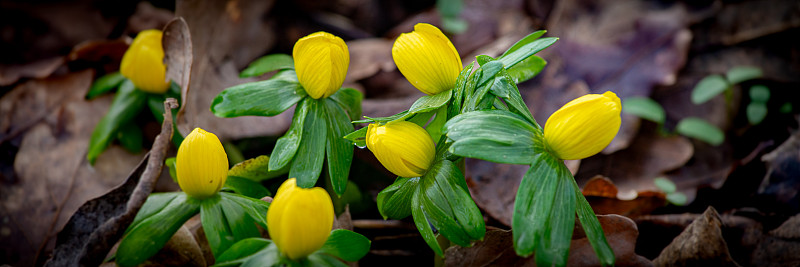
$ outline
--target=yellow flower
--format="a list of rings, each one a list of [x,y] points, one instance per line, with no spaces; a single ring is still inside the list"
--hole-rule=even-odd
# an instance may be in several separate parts
[[[295,177],[285,181],[279,188],[267,212],[268,233],[282,254],[293,260],[301,259],[320,249],[328,238],[332,229],[334,217],[333,205],[330,197],[324,189],[318,187],[307,189],[297,187]]]
[[[571,101],[551,115],[547,121],[544,130],[545,141],[550,151],[560,158],[566,160],[582,159],[596,154],[605,148],[615,137],[621,125],[621,102],[615,93],[608,91],[602,94],[588,94]]]
[[[347,46],[341,38],[326,32],[317,32],[304,37],[297,41],[293,49],[293,55],[297,76],[300,83],[305,89],[308,94],[315,99],[324,98],[334,94],[341,86],[345,78],[349,64],[349,54]]]
[[[421,177],[430,166],[434,158],[435,151],[434,144],[429,134],[420,126],[411,122],[403,121],[398,122],[391,122],[381,126],[374,123],[369,125],[366,135],[366,141],[368,149],[373,153],[383,166],[396,175],[403,177]]]
[[[392,55],[395,63],[400,71],[412,85],[424,93],[434,95],[453,88],[462,68],[461,59],[456,49],[446,36],[435,26],[424,23],[419,23],[414,26],[414,31],[410,33],[404,33],[399,36],[392,47]]]
[[[227,156],[220,141],[214,134],[199,128],[195,128],[184,140],[178,149],[176,163],[176,170],[178,183],[182,190],[189,196],[200,199],[206,198],[215,194],[221,189],[227,179],[228,165]]]
[[[131,45],[123,56],[120,68],[121,74],[133,82],[136,87],[143,91],[151,93],[163,94],[170,87],[170,83],[165,81],[166,67],[163,62],[164,57],[164,53],[161,42],[162,34],[160,30],[151,29],[140,32],[133,41]]]

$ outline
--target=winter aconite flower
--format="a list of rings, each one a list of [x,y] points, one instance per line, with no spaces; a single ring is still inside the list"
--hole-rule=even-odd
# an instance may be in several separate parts
[[[267,213],[267,223],[270,236],[282,254],[292,260],[302,259],[321,248],[328,238],[331,232],[334,218],[334,211],[332,201],[326,190],[317,187],[308,189],[297,187],[295,177],[285,181],[278,190]]]
[[[567,160],[582,159],[593,155],[604,149],[616,135],[621,125],[621,102],[615,93],[608,91],[602,94],[588,94],[571,101],[551,115],[547,121],[544,130],[545,141],[551,152],[561,159]]]
[[[195,128],[184,140],[178,149],[176,163],[176,168],[178,184],[185,193],[193,198],[203,199],[213,195],[220,191],[227,178],[228,166],[227,156],[220,141],[214,134],[199,128]]]
[[[422,176],[429,167],[434,159],[435,153],[434,143],[427,131],[415,123],[405,121],[387,123],[386,125],[370,124],[366,134],[366,141],[368,149],[373,153],[383,166],[396,175],[403,177],[417,177]]]
[[[462,68],[460,56],[451,42],[439,29],[432,25],[424,23],[417,23],[413,32],[401,34],[395,42],[392,48],[392,57],[399,70],[411,84],[424,93],[434,95],[453,88]]]
[[[315,99],[324,98],[332,95],[341,87],[346,75],[349,63],[349,54],[347,46],[341,38],[326,32],[317,32],[304,37],[297,41],[293,49],[293,55],[296,73],[300,83],[308,94]]]
[[[163,62],[164,56],[164,51],[161,44],[162,34],[160,30],[151,29],[143,31],[139,33],[123,56],[120,67],[120,71],[122,75],[132,81],[136,87],[145,92],[161,94],[166,92],[171,84],[165,80],[166,68]]]

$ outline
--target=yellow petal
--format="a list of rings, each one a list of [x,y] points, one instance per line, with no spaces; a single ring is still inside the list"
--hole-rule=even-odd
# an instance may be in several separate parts
[[[613,92],[608,91],[602,94],[589,94],[578,98],[568,103],[551,115],[547,120],[544,131],[544,137],[549,149],[561,159],[570,160],[586,158],[602,151],[615,137],[621,125],[621,101]]]
[[[161,42],[162,34],[161,30],[146,30],[139,33],[123,56],[120,68],[121,74],[132,81],[136,87],[143,91],[152,93],[163,94],[169,88],[170,83],[165,81],[166,67],[163,63],[164,53]]]
[[[382,126],[373,123],[369,125],[366,135],[367,146],[381,163],[385,167],[390,171],[395,174],[402,177],[415,177],[422,176],[429,167],[433,160],[435,155],[435,149],[433,141],[427,131],[418,125],[411,122],[403,121],[398,122],[391,122]]]
[[[341,86],[345,78],[349,64],[349,53],[346,43],[340,38],[327,32],[316,32],[298,40],[293,49],[293,55],[296,73],[301,84],[309,95],[316,99],[327,97],[334,94]]]
[[[325,190],[317,187],[309,189],[297,187],[295,178],[291,178],[282,184],[271,204],[267,214],[268,229],[270,236],[282,254],[293,260],[301,259],[320,249],[328,238],[332,229],[334,214],[331,198]]]
[[[400,71],[412,85],[424,93],[434,95],[453,88],[462,67],[461,59],[452,43],[439,29],[432,25],[424,23],[417,23],[413,32],[400,34],[392,48],[392,55],[395,63]]]
[[[206,198],[215,194],[221,189],[227,179],[228,165],[227,156],[220,141],[214,134],[199,128],[195,128],[184,140],[179,147],[176,160],[176,170],[178,183],[182,190],[189,196],[200,199]]]

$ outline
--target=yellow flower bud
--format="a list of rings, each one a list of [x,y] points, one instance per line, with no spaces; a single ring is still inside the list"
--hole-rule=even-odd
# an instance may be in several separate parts
[[[341,38],[326,32],[317,32],[304,37],[297,41],[293,49],[293,55],[296,73],[299,81],[309,95],[315,99],[324,98],[333,95],[341,86],[345,78],[349,64],[349,52],[346,44]]]
[[[414,87],[429,95],[434,95],[453,88],[462,68],[460,56],[451,42],[439,29],[432,25],[424,23],[417,23],[413,32],[400,34],[392,48],[392,57],[399,70]]]
[[[163,62],[164,57],[164,53],[161,42],[162,34],[160,30],[151,29],[143,31],[139,33],[123,56],[120,67],[120,71],[122,75],[132,81],[136,87],[143,91],[151,93],[163,94],[170,87],[170,83],[165,81],[166,67]]]
[[[421,177],[430,166],[435,156],[435,151],[434,144],[429,134],[420,126],[411,122],[403,121],[391,122],[381,126],[374,123],[369,125],[366,135],[366,141],[368,149],[373,153],[383,166],[393,173],[401,177]]]
[[[297,187],[295,177],[285,181],[279,188],[267,212],[268,233],[282,254],[293,260],[301,259],[320,249],[328,238],[332,229],[334,217],[334,211],[331,198],[325,190],[318,187],[308,189]]]
[[[616,135],[621,125],[621,102],[615,93],[608,91],[602,94],[588,94],[571,101],[558,110],[549,117],[544,128],[545,141],[550,151],[560,158],[566,160],[582,159],[598,153],[610,143]]]
[[[209,197],[217,193],[223,186],[227,178],[228,164],[227,156],[220,141],[214,134],[199,128],[195,128],[184,140],[179,147],[175,164],[178,183],[182,190],[188,195],[195,198],[201,199]]]

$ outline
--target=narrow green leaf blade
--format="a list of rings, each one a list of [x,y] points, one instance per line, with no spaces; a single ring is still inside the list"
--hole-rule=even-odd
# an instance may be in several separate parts
[[[114,72],[105,75],[97,79],[92,85],[84,98],[89,99],[93,99],[98,96],[107,93],[120,86],[120,85],[126,78],[119,72]]]
[[[211,110],[216,116],[226,118],[251,115],[256,116],[274,116],[281,113],[295,104],[307,95],[305,91],[299,83],[282,80],[271,79],[269,80],[242,84],[227,88],[214,98],[211,105]]]
[[[121,266],[135,266],[143,262],[157,253],[172,236],[188,219],[197,214],[200,205],[194,200],[181,193],[173,198],[168,205],[156,213],[144,219],[130,229],[123,238],[118,248],[116,256],[116,263]]]
[[[227,224],[231,231],[234,237],[233,241],[234,243],[247,238],[257,237],[261,236],[259,229],[256,226],[254,219],[246,212],[245,208],[237,202],[225,197],[221,197],[219,203],[217,204],[224,213],[224,219],[227,220]],[[225,251],[229,248],[224,248],[221,252]]]
[[[233,176],[245,178],[254,181],[259,181],[268,180],[288,173],[288,168],[284,168],[279,170],[270,171],[269,169],[270,156],[262,155],[255,158],[248,159],[233,166],[228,172],[229,177]]]
[[[759,68],[751,66],[739,66],[730,69],[726,74],[727,80],[732,84],[737,84],[749,80],[759,78],[763,76],[762,70]]]
[[[516,84],[524,82],[529,80],[533,78],[541,72],[547,63],[543,58],[533,55],[515,65],[507,70],[509,75]]]
[[[235,238],[233,233],[224,214],[222,205],[220,205],[221,199],[220,194],[216,195],[201,201],[200,208],[201,223],[210,248],[214,256],[217,257],[234,243]]]
[[[466,113],[453,118],[445,124],[444,131],[448,138],[454,141],[449,149],[451,153],[464,157],[475,158],[494,162],[512,164],[529,164],[533,161],[535,154],[543,152],[545,146],[541,143],[542,137],[541,131],[536,129],[528,122],[518,115],[507,111],[495,110],[486,110]]]
[[[366,146],[366,133],[368,129],[367,127],[364,127],[360,129],[350,133],[344,136],[344,139],[348,140],[351,143],[361,148],[367,147]]]
[[[89,147],[87,155],[87,159],[92,165],[96,159],[107,147],[116,135],[122,125],[129,123],[139,112],[144,105],[147,97],[146,93],[136,89],[132,82],[125,80],[120,87],[112,102],[109,110],[96,126],[89,141]]]
[[[168,167],[170,177],[172,178],[173,182],[177,183],[177,177],[175,164],[176,160],[176,157],[170,157],[165,160],[165,166]]]
[[[536,40],[542,36],[546,33],[546,30],[541,30],[534,32],[524,37],[518,41],[500,56],[504,57],[510,53],[514,52],[518,50],[522,47]]]
[[[320,100],[308,98],[306,101],[309,106],[308,113],[303,126],[303,136],[291,165],[288,177],[297,178],[297,185],[303,188],[312,188],[320,176],[325,155],[327,128],[326,118],[323,100]]]
[[[692,103],[697,104],[701,104],[706,102],[728,89],[729,85],[728,81],[720,75],[710,75],[702,79],[694,88],[692,92],[691,99]]]
[[[615,261],[615,257],[614,253],[606,239],[602,228],[592,208],[581,192],[577,184],[573,178],[572,185],[576,200],[576,208],[577,216],[583,228],[589,242],[598,257],[602,266],[613,266]]]
[[[255,220],[255,222],[265,229],[267,229],[266,220],[266,215],[269,207],[269,203],[261,200],[252,198],[238,194],[229,193],[225,192],[219,192],[221,197],[230,201],[238,203],[251,218]]]
[[[357,120],[361,118],[362,109],[361,108],[361,103],[363,99],[363,94],[359,91],[355,89],[351,88],[342,88],[334,94],[329,97],[338,103],[347,111],[350,120]]]
[[[118,131],[117,138],[122,146],[128,151],[132,153],[138,153],[142,150],[144,138],[140,127],[134,123],[128,123],[121,126],[120,130]]]
[[[273,244],[274,243],[270,240],[258,237],[254,237],[241,240],[237,242],[224,252],[218,257],[216,259],[217,265],[222,265],[229,264],[229,262],[238,260],[239,264],[240,263],[249,258],[249,257]]]
[[[307,261],[302,262],[297,266],[304,267],[348,267],[348,265],[333,257],[327,254],[319,253],[315,253],[308,256]]]
[[[676,127],[676,131],[681,134],[690,137],[695,138],[713,145],[715,146],[719,145],[724,141],[725,137],[724,133],[718,128],[702,119],[695,117],[689,117],[680,121]]]
[[[435,172],[435,185],[444,196],[448,202],[453,212],[454,218],[460,226],[468,235],[471,240],[478,240],[483,238],[485,234],[485,225],[482,214],[469,193],[463,173],[458,168],[455,163],[448,160],[443,160],[438,163],[441,167]]]
[[[558,165],[557,177],[551,178],[557,180],[557,185],[555,189],[555,196],[551,203],[552,207],[550,215],[546,219],[539,218],[540,222],[545,221],[546,225],[535,253],[535,260],[538,266],[566,266],[569,253],[570,241],[571,241],[574,228],[576,207],[575,193],[571,183],[574,179],[564,164],[559,160],[553,158],[547,162]],[[548,203],[538,203],[545,205]],[[552,157],[548,155],[542,156]]]
[[[509,107],[511,111],[525,118],[532,125],[536,128],[541,130],[541,128],[532,115],[524,101],[515,83],[512,83],[507,77],[507,75],[498,75],[495,79],[495,81],[491,88],[491,93],[498,97],[502,98]]]
[[[272,243],[265,248],[248,257],[240,266],[243,267],[261,267],[282,266],[278,264],[280,264],[281,260],[280,253],[276,245]]]
[[[380,213],[384,219],[390,218],[399,220],[411,215],[411,202],[413,195],[417,190],[420,181],[420,177],[410,178],[398,177],[393,184],[381,191],[378,195],[376,200],[378,207]]]
[[[336,229],[331,232],[331,234],[323,246],[319,251],[337,257],[346,261],[355,262],[359,260],[369,252],[371,241],[362,235],[352,231],[341,229]]]
[[[248,65],[248,67],[240,73],[239,77],[244,78],[258,76],[262,75],[269,72],[278,70],[287,69],[294,69],[294,63],[293,59],[290,55],[284,54],[271,54],[257,59]]]
[[[623,112],[648,120],[661,124],[665,123],[665,112],[662,106],[657,102],[649,98],[645,97],[633,97],[622,100],[623,108]]]
[[[348,179],[354,151],[354,146],[343,137],[354,130],[349,118],[345,112],[335,100],[329,99],[323,99],[324,108],[322,109],[325,114],[327,129],[326,153],[328,173],[335,193],[340,196],[344,194]]]
[[[425,209],[423,207],[422,202],[419,198],[424,197],[422,191],[418,188],[414,194],[413,193],[411,204],[411,211],[414,223],[424,240],[435,253],[440,256],[443,256],[443,252],[436,239],[436,236],[433,232],[427,218]]]
[[[526,257],[533,253],[541,239],[545,231],[547,231],[546,226],[553,207],[553,203],[558,185],[559,168],[552,160],[552,158],[543,154],[537,154],[531,163],[531,167],[523,177],[518,189],[514,205],[514,212],[512,216],[512,223],[514,246],[516,253],[521,256]]]
[[[412,104],[411,108],[409,109],[409,113],[416,114],[435,110],[447,104],[452,96],[452,90],[448,90],[435,95],[426,95],[420,98]]]
[[[295,155],[303,138],[303,131],[306,119],[313,99],[307,98],[300,101],[296,109],[289,129],[283,136],[278,139],[270,157],[268,165],[268,171],[277,171],[285,168]]]
[[[166,207],[178,196],[184,194],[181,192],[171,192],[167,193],[152,193],[147,199],[136,215],[134,220],[126,231],[126,232],[132,230],[136,225],[140,223],[144,220],[158,213]]]
[[[236,176],[230,176],[230,174],[227,178],[223,189],[229,189],[239,194],[245,195],[245,196],[259,199],[265,196],[271,195],[269,191],[261,184],[250,179]]]
[[[556,42],[559,38],[552,37],[548,37],[535,40],[521,46],[517,49],[512,52],[505,54],[498,59],[504,66],[507,69],[511,68],[529,57],[550,46]]]

